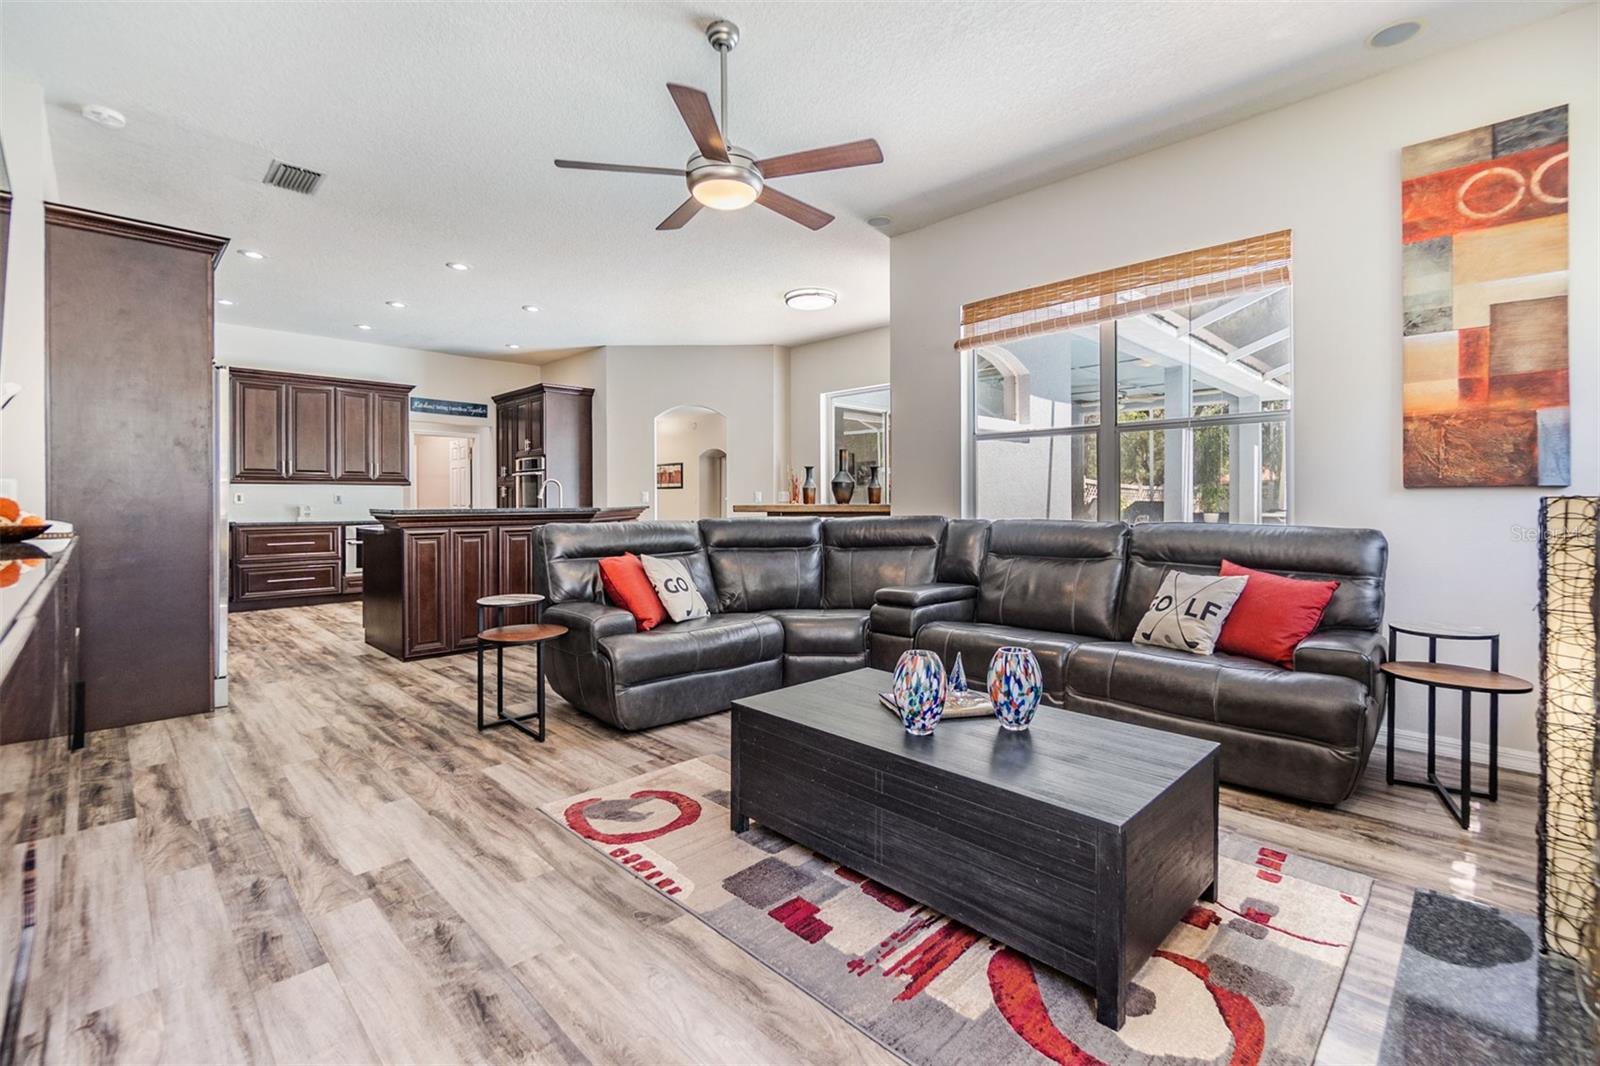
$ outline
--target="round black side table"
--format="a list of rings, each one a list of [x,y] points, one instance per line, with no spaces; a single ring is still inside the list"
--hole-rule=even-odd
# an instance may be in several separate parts
[[[1521,678],[1499,672],[1499,633],[1463,629],[1423,628],[1390,624],[1389,659],[1380,669],[1389,679],[1387,698],[1388,726],[1386,776],[1387,784],[1432,789],[1463,829],[1470,828],[1471,798],[1498,801],[1498,719],[1500,695],[1531,692],[1533,684]],[[1395,772],[1396,685],[1399,680],[1426,686],[1428,718],[1426,780],[1398,778]],[[1436,762],[1437,696],[1440,689],[1460,691],[1460,788],[1445,785],[1438,776]],[[1473,790],[1471,779],[1471,697],[1475,692],[1489,695],[1489,754],[1487,791]],[[1490,652],[1489,670],[1437,661],[1439,642],[1488,641]],[[1401,634],[1427,640],[1427,661],[1398,659],[1398,641]]]

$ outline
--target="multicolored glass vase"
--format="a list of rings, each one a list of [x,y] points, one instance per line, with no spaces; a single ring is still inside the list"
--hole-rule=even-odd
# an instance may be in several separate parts
[[[1024,647],[1009,646],[1000,648],[993,657],[988,674],[988,692],[997,718],[1003,728],[1016,731],[1026,730],[1033,719],[1042,696],[1042,672],[1036,656]]]
[[[930,735],[942,716],[947,694],[947,680],[943,665],[938,656],[930,651],[914,649],[902,653],[894,673],[893,692],[905,730],[912,735]]]

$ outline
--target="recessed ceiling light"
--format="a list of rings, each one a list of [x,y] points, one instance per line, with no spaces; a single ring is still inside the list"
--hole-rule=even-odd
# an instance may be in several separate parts
[[[393,309],[403,309],[407,306],[403,301],[395,300],[386,301],[386,306],[387,306]]]
[[[509,350],[518,350],[521,346],[518,344],[512,343],[508,343],[502,346]]]
[[[459,271],[463,272],[471,269],[470,265],[457,261],[450,261],[443,264],[448,268],[455,271]]]
[[[92,104],[82,106],[81,113],[84,118],[110,129],[120,129],[126,126],[126,117],[120,112],[104,105]]]
[[[370,331],[374,328],[372,325],[363,323],[356,323],[355,328],[362,331]]]
[[[1410,40],[1420,33],[1423,27],[1421,21],[1405,20],[1386,26],[1370,36],[1367,41],[1369,47],[1381,49],[1397,46]]]
[[[263,260],[268,257],[262,252],[252,249],[241,249],[238,254],[246,258],[253,260]]]
[[[220,306],[230,307],[234,305],[234,301],[227,299],[219,299],[215,302]]]
[[[536,313],[541,309],[535,305],[529,304],[524,305],[521,305],[521,309],[530,313]]]
[[[888,216],[884,215],[875,215],[866,220],[869,225],[878,228],[883,228],[888,226],[892,223],[892,219]]]
[[[784,301],[792,309],[807,311],[823,310],[832,307],[837,302],[838,294],[832,290],[821,288],[798,288],[784,294]]]

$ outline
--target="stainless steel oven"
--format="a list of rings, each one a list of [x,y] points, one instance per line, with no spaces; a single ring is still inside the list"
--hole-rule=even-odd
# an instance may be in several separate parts
[[[539,506],[540,496],[545,479],[545,459],[542,454],[529,452],[517,455],[513,462],[514,495],[513,505],[522,508]]]

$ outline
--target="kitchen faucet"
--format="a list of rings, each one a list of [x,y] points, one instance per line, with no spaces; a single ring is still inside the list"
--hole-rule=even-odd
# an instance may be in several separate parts
[[[545,499],[547,492],[553,485],[558,491],[557,504],[558,508],[564,499],[564,489],[559,480],[551,478],[544,481],[536,496],[536,504],[548,505],[542,503]]]

